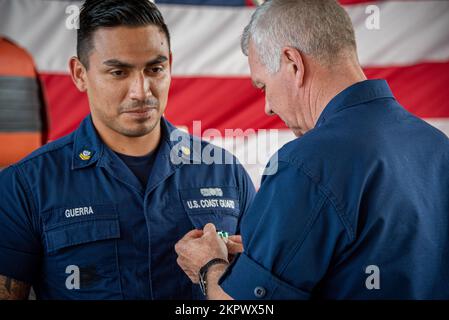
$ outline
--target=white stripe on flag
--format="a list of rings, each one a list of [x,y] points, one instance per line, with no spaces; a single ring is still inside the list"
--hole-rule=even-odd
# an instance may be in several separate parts
[[[425,119],[422,120],[424,120],[433,126],[440,130],[444,133],[449,137],[449,118],[429,118]]]
[[[365,25],[368,15],[364,10],[373,3],[346,6],[355,26],[361,63],[363,67],[375,66],[390,66],[415,64],[424,61],[447,61],[449,56],[449,20],[446,16],[449,11],[449,1],[390,1],[376,3],[380,10],[380,30],[368,30]],[[171,31],[173,40],[174,66],[174,76],[248,76],[249,72],[246,59],[240,52],[240,35],[254,9],[247,7],[217,7],[174,5],[159,5]],[[68,16],[65,11],[67,7],[81,2],[29,0],[0,0],[0,32],[8,36],[30,51],[35,59],[41,72],[66,73],[69,56],[75,55],[76,31],[66,29],[66,20]]]

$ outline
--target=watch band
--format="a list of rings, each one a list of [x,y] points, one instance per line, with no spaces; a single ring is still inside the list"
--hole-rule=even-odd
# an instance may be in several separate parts
[[[200,268],[199,273],[199,282],[200,288],[205,297],[206,295],[207,297],[207,273],[210,267],[216,264],[228,264],[229,262],[223,259],[219,258],[215,258],[213,259],[212,259],[208,262],[202,267]]]

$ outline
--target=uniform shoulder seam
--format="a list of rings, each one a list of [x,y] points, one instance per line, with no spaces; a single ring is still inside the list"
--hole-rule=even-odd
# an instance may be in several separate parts
[[[35,159],[44,155],[61,149],[67,146],[68,145],[73,144],[73,140],[68,138],[67,137],[67,141],[56,141],[47,145],[42,146],[40,149],[38,149],[28,156],[20,161],[16,164],[14,165],[21,166]]]

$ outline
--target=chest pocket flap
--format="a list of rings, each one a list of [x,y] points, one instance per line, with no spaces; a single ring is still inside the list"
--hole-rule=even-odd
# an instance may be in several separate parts
[[[64,248],[91,242],[95,242],[103,240],[120,238],[120,226],[118,216],[113,205],[98,205],[92,206],[76,208],[63,208],[50,211],[43,215],[44,230],[47,252],[51,253]]]

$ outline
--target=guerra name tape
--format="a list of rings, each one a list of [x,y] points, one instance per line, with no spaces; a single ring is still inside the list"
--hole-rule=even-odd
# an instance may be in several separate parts
[[[87,207],[83,207],[68,209],[65,210],[65,217],[68,218],[79,216],[82,216],[94,214],[94,212],[91,206]]]

